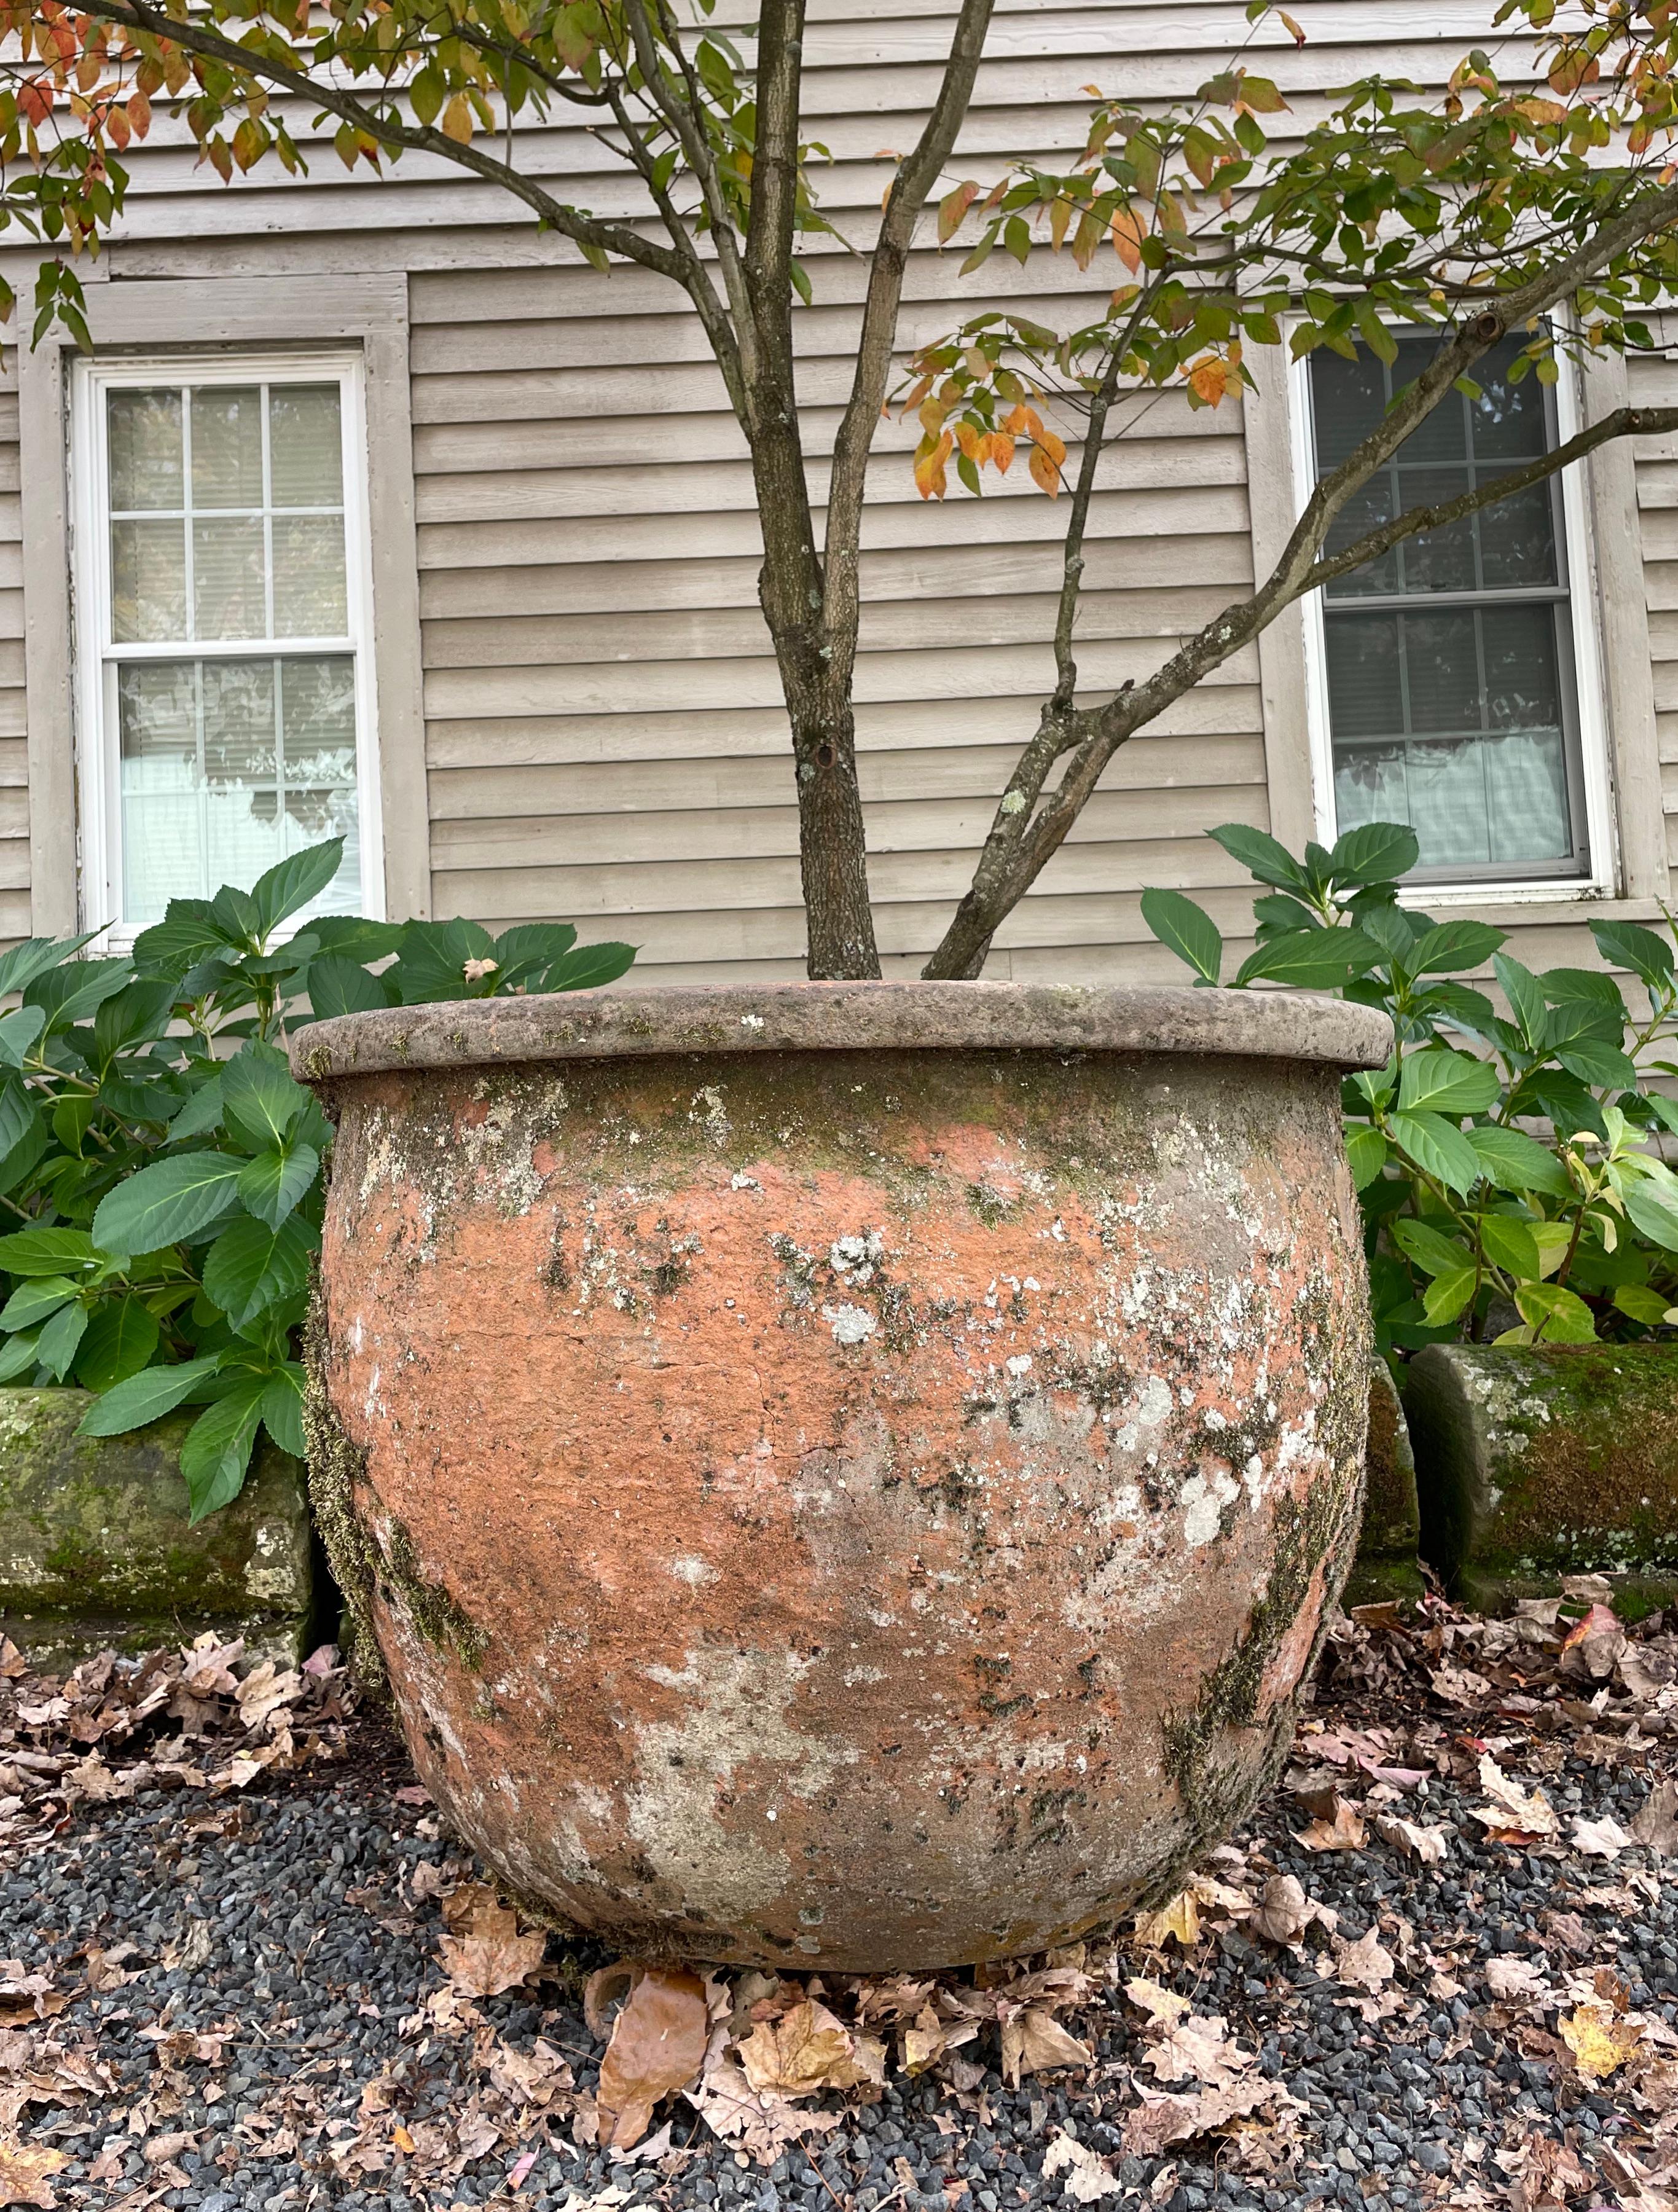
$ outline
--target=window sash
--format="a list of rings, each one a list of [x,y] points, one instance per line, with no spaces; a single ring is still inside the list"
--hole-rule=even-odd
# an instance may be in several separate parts
[[[1343,766],[1385,749],[1450,744],[1448,732],[1398,731],[1383,737],[1337,732],[1329,697],[1328,631],[1334,622],[1367,615],[1426,615],[1458,610],[1548,609],[1553,616],[1559,714],[1570,842],[1568,852],[1553,859],[1483,860],[1417,867],[1406,880],[1420,887],[1568,886],[1594,883],[1591,805],[1578,630],[1582,614],[1575,576],[1578,526],[1561,471],[1546,481],[1555,557],[1555,581],[1492,585],[1469,588],[1313,593],[1305,611],[1313,671],[1313,712],[1321,720],[1318,807],[1329,837],[1353,824],[1342,819],[1338,787]],[[1314,355],[1298,364],[1297,434],[1302,500],[1319,479],[1316,445],[1318,392]],[[1427,458],[1388,464],[1389,476],[1456,466],[1474,480],[1518,466],[1518,460],[1464,456],[1460,462]],[[1556,387],[1542,387],[1544,451],[1553,450],[1565,435]],[[1516,732],[1495,728],[1462,732],[1468,744],[1488,747]]]
[[[167,354],[75,362],[71,373],[72,554],[81,895],[83,927],[108,926],[102,941],[120,949],[143,927],[127,895],[132,855],[125,854],[125,795],[119,684],[123,668],[161,664],[292,663],[334,657],[347,660],[354,705],[353,776],[356,830],[348,845],[343,885],[363,914],[381,913],[383,873],[379,831],[366,440],[360,350],[339,349],[264,356]],[[112,523],[125,518],[177,521],[191,558],[192,518],[258,514],[277,520],[310,514],[343,516],[347,627],[321,635],[117,640],[112,634]],[[192,487],[190,433],[183,428],[181,504],[167,507],[112,509],[107,397],[112,390],[170,389],[183,393],[183,416],[191,418],[190,392],[227,386],[272,387],[331,384],[338,391],[342,502],[275,503],[267,397],[262,401],[263,507],[198,504]],[[264,615],[273,623],[272,520],[264,520]],[[272,775],[243,779],[258,822],[262,791],[277,787]],[[207,785],[194,794],[200,825],[216,795]],[[291,842],[276,818],[271,860]],[[343,826],[328,820],[307,831],[307,842]],[[315,788],[307,777],[285,777],[295,793]],[[350,785],[332,780],[319,789],[349,791]],[[181,627],[193,627],[189,598]]]

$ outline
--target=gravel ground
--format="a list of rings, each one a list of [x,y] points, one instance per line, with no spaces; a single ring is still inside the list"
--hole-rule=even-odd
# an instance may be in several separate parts
[[[668,2149],[623,2161],[574,2138],[573,2107],[597,2080],[600,2044],[582,2021],[581,1974],[601,1961],[549,1948],[552,1980],[473,2003],[452,1997],[439,1957],[439,1893],[468,1875],[379,1721],[356,1717],[342,1760],[261,1777],[237,1797],[144,1788],[131,1801],[82,1807],[0,1874],[0,1953],[53,1978],[45,2021],[15,1999],[0,2036],[0,2085],[55,2067],[66,2092],[22,2107],[24,2147],[69,2154],[29,2202],[175,2208],[439,2207],[483,2203],[707,2205],[988,2212],[1076,2196],[1185,2212],[1216,2206],[1492,2204],[1668,2205],[1664,2108],[1678,2100],[1678,1891],[1657,1854],[1625,1840],[1664,1755],[1663,1705],[1645,1683],[1645,1723],[1609,1731],[1595,1687],[1470,1674],[1505,1716],[1500,1735],[1426,1687],[1440,1652],[1383,1653],[1367,1634],[1343,1644],[1339,1688],[1318,1698],[1300,1753],[1341,1754],[1347,1730],[1385,1725],[1396,1784],[1349,1768],[1341,1785],[1371,1821],[1361,1847],[1310,1850],[1296,1839],[1314,1814],[1332,1823],[1320,1762],[1274,1794],[1213,1870],[1197,1942],[1121,1952],[1117,1981],[1141,1973],[1222,2021],[1301,2108],[1143,2157],[1126,2152],[1150,2023],[1117,1984],[1063,2023],[1093,2046],[1088,2067],[1003,2086],[994,2039],[967,2046],[969,2086],[893,2071],[883,2096],[765,2166],[728,2149],[678,2100]],[[1478,1765],[1489,1741],[1509,1773],[1541,1788],[1565,1832],[1525,1844],[1488,1841]],[[1566,2019],[1586,1977],[1603,2021],[1642,2026],[1637,2063],[1595,2079],[1551,2024]],[[1289,1875],[1339,1923],[1289,1948],[1254,1936],[1237,1901]],[[1444,1862],[1426,1864],[1374,1832],[1382,1808],[1436,1830]],[[1486,1978],[1492,1960],[1526,1963],[1547,1996],[1496,1996]],[[1081,2175],[1044,2154],[1065,2131],[1099,2158]],[[1566,1835],[1577,1817],[1620,1825],[1584,1833],[1592,1856]],[[547,2067],[546,2087],[520,2098],[508,2086]]]

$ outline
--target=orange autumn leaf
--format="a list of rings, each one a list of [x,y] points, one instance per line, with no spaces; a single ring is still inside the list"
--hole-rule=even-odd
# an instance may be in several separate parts
[[[945,243],[959,228],[980,189],[976,182],[968,181],[957,186],[939,201],[937,237],[940,245]]]
[[[1133,205],[1116,211],[1111,222],[1111,234],[1114,246],[1125,266],[1134,275],[1140,270],[1141,264],[1140,242],[1146,233]]]
[[[918,450],[914,469],[915,483],[922,498],[935,497],[942,499],[946,492],[945,465],[954,446],[951,433],[945,431],[935,442],[923,439],[921,450]]]
[[[601,2141],[612,2148],[625,2149],[641,2139],[659,2099],[696,2081],[705,2063],[710,2025],[703,1983],[696,1974],[676,1969],[651,1968],[641,1973],[617,2016],[600,2069],[597,2098]]]
[[[1231,379],[1230,363],[1217,356],[1207,356],[1195,364],[1189,373],[1188,380],[1191,390],[1205,403],[1216,408],[1229,388]]]
[[[991,460],[1000,474],[1006,475],[1014,457],[1015,440],[1005,432],[998,431],[991,434]]]

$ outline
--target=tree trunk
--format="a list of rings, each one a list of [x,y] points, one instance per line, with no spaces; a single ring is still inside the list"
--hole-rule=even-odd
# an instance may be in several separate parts
[[[793,736],[799,812],[801,880],[807,921],[807,974],[812,980],[872,980],[880,975],[867,881],[864,821],[856,772],[853,714],[848,697],[834,708],[793,714]]]

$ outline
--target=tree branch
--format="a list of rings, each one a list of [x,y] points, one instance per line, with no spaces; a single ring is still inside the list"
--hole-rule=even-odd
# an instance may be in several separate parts
[[[858,565],[861,509],[869,451],[885,400],[909,250],[917,222],[951,151],[970,103],[995,0],[964,0],[938,95],[916,145],[898,166],[889,191],[870,270],[852,389],[836,439],[830,471],[824,558],[825,597],[824,624],[829,653],[854,660],[860,603]]]

